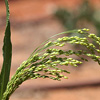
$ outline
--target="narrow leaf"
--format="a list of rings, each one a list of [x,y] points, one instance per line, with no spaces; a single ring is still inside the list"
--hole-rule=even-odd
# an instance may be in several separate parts
[[[3,43],[4,41],[3,48],[3,62],[2,69],[0,75],[0,100],[2,100],[3,93],[5,92],[7,84],[9,80],[10,71],[11,65],[12,50],[12,46],[10,37],[11,37],[10,27],[9,14],[9,9],[8,0],[5,0],[6,10],[6,27],[4,39]]]

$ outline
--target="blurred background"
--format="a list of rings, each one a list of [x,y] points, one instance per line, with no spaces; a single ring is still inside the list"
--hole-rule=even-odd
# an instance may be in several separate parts
[[[100,35],[100,0],[8,0],[9,2],[10,12],[11,28],[12,36],[11,36],[13,48],[12,64],[11,73],[11,77],[15,72],[16,70],[24,60],[26,60],[35,48],[40,45],[43,41],[47,39],[51,36],[57,33],[64,31],[73,29],[84,28],[84,27],[89,28],[91,33],[96,33],[99,37]],[[49,79],[45,79],[29,80],[23,83],[15,92],[11,97],[10,100],[62,100],[67,100],[65,99],[72,100],[99,100],[100,96],[100,65],[94,62],[90,59],[89,58],[89,62],[85,62],[77,68],[69,66],[65,68],[72,73],[68,75],[69,79],[62,79],[62,81],[54,81]],[[5,5],[3,0],[0,0],[0,68],[1,70],[2,60],[2,51],[3,39],[5,28],[6,22],[5,24],[6,14]],[[67,49],[71,49],[73,48],[69,46],[68,45]],[[77,49],[74,45],[73,49]],[[77,34],[71,34],[71,36],[75,35]]]

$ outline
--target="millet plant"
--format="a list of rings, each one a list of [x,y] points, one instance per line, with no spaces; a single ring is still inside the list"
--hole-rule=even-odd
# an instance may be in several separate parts
[[[23,61],[16,71],[16,72],[9,81],[9,77],[11,65],[12,47],[10,37],[11,34],[10,29],[9,11],[8,0],[5,0],[6,10],[6,27],[4,39],[3,50],[3,63],[0,75],[0,100],[9,100],[10,97],[13,92],[25,81],[31,79],[43,78],[47,78],[60,81],[62,77],[63,78],[67,79],[67,76],[64,75],[64,73],[70,73],[68,71],[58,67],[56,66],[67,66],[69,65],[77,67],[80,64],[82,64],[82,61],[89,61],[85,58],[88,57],[89,57],[99,64],[100,64],[100,37],[98,37],[94,34],[91,34],[87,31],[89,31],[89,29],[83,28],[84,29],[73,30],[65,32],[60,33],[55,35],[51,37],[34,50],[33,52],[26,61]],[[71,44],[76,44],[81,45],[86,49],[84,50],[76,50],[78,51],[72,50],[63,50],[62,47],[68,43]],[[77,36],[73,36],[69,37],[66,36],[55,39],[53,38],[55,37],[62,34],[69,34],[71,33],[76,33],[82,35],[83,37],[81,38]],[[68,57],[71,55],[75,55],[81,59],[81,61],[79,61],[75,59]],[[91,40],[95,42],[98,47],[91,43]],[[59,49],[57,48],[55,47],[59,47]]]

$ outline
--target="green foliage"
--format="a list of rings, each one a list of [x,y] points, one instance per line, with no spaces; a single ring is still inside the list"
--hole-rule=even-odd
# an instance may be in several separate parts
[[[99,36],[100,38],[100,33],[99,35],[100,31],[100,17],[97,17],[100,15],[100,11],[98,10],[93,9],[90,4],[89,1],[90,0],[84,0],[84,2],[79,6],[77,10],[70,11],[70,10],[62,8],[59,8],[55,14],[56,16],[62,23],[67,30],[78,29],[78,28],[87,27],[86,25],[85,27],[83,23],[80,27],[78,24],[78,22],[81,22],[85,20],[86,21],[88,22],[86,23],[91,23],[94,27],[95,29],[96,27],[97,36]],[[69,34],[72,36],[76,36],[78,34]]]
[[[6,8],[6,12],[7,16],[6,19],[7,17],[6,22],[6,27],[4,39],[3,52],[3,64],[2,69],[0,75],[0,100],[1,100],[4,92],[5,92],[7,85],[7,84],[9,80],[10,71],[11,63],[12,50],[12,46],[10,38],[11,33],[10,30],[10,26],[9,15],[9,11],[8,2],[9,1],[5,0]]]

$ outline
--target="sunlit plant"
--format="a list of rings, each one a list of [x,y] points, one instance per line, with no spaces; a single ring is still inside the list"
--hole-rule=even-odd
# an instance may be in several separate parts
[[[89,61],[85,58],[88,57],[89,57],[100,64],[100,42],[100,37],[98,37],[94,34],[92,34],[88,33],[89,29],[83,28],[84,29],[73,30],[65,32],[60,33],[55,35],[51,37],[34,50],[33,52],[26,61],[23,61],[16,71],[16,72],[9,81],[9,77],[11,65],[12,47],[10,37],[11,33],[10,30],[9,11],[8,0],[5,0],[7,16],[6,23],[6,27],[4,39],[3,52],[3,64],[2,69],[0,75],[0,100],[9,100],[10,97],[13,92],[25,81],[29,79],[45,78],[49,78],[55,80],[56,80],[60,81],[62,77],[63,78],[67,79],[67,75],[66,77],[64,73],[71,73],[66,70],[59,67],[57,66],[67,66],[69,65],[77,67],[80,64],[82,64],[82,61]],[[78,51],[72,50],[64,50],[61,48],[67,44],[67,43],[72,44],[76,44],[81,45],[86,49],[82,50],[76,50]],[[73,36],[69,37],[66,36],[55,39],[53,38],[55,37],[62,34],[69,34],[71,33],[76,33],[82,35],[83,37],[81,38],[77,36]],[[81,61],[68,57],[71,55],[75,55],[81,59]],[[95,42],[96,45],[98,45],[98,49],[92,42],[91,44],[91,40]],[[58,47],[60,48],[55,48]]]

